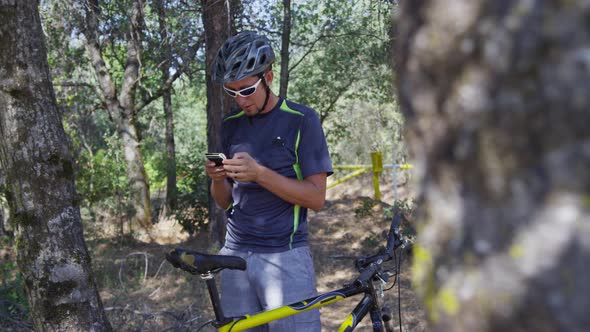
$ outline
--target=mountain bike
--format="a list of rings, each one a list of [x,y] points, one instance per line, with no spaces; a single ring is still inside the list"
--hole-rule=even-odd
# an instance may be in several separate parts
[[[239,257],[233,256],[204,254],[199,252],[180,248],[173,249],[166,254],[166,259],[174,266],[195,275],[199,275],[206,283],[215,315],[215,319],[208,322],[201,326],[198,330],[211,323],[219,332],[237,332],[317,308],[327,306],[355,295],[364,294],[354,309],[344,320],[338,331],[353,331],[366,315],[370,315],[373,331],[393,331],[392,316],[388,308],[380,305],[379,298],[385,291],[391,289],[399,277],[401,260],[396,253],[399,249],[403,249],[408,245],[408,241],[399,235],[399,227],[401,220],[401,213],[396,212],[391,223],[387,238],[386,246],[373,255],[360,257],[355,260],[355,267],[358,271],[358,276],[348,284],[339,289],[323,293],[317,296],[271,310],[234,317],[226,317],[221,306],[214,275],[224,269],[232,269],[243,270],[247,268],[245,260]],[[382,263],[395,259],[396,272],[392,272],[385,269]],[[391,277],[395,277],[393,284],[385,290],[385,286]],[[399,326],[401,332],[401,312],[399,312]],[[399,280],[398,283],[398,297],[399,295]]]

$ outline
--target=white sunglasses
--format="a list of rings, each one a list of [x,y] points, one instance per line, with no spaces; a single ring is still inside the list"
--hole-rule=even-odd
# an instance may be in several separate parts
[[[261,78],[253,85],[237,91],[235,90],[229,89],[224,86],[223,87],[226,93],[232,97],[236,98],[238,96],[247,97],[251,95],[256,91],[257,87],[261,82],[263,78]]]

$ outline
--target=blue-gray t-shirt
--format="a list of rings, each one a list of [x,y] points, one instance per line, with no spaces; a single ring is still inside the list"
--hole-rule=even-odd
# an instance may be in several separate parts
[[[222,138],[223,152],[230,159],[238,152],[247,152],[260,164],[286,177],[302,180],[306,177],[320,173],[333,174],[332,166],[323,130],[316,112],[305,106],[281,99],[272,111],[252,117],[247,117],[243,111],[230,114],[224,118],[222,129]],[[225,246],[234,250],[268,253],[284,251],[307,244],[308,233],[307,222],[307,208],[289,203],[254,182],[243,182],[228,180],[233,183],[232,198],[233,202],[228,212],[228,221]]]

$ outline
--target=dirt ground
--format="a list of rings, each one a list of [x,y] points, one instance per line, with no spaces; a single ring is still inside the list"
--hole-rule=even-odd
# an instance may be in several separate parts
[[[162,223],[156,226],[158,236],[153,243],[132,242],[135,244],[122,246],[105,240],[91,241],[93,260],[105,307],[116,331],[186,331],[193,330],[214,317],[204,281],[172,268],[163,258],[164,252],[178,246],[214,254],[218,249],[211,246],[206,234],[201,234],[191,239],[180,233],[177,225]],[[310,243],[315,261],[318,292],[324,292],[340,288],[355,279],[354,257],[374,253],[380,245],[384,245],[383,234],[388,228],[390,221],[384,214],[393,202],[394,196],[404,198],[410,195],[405,187],[399,187],[396,194],[387,178],[381,180],[382,203],[374,201],[370,173],[359,178],[328,190],[326,205],[320,212],[309,212]],[[397,285],[385,293],[384,300],[393,311],[395,329],[399,330],[398,305],[401,305],[403,331],[425,331],[426,327],[424,312],[411,287],[410,278],[410,262],[407,258],[402,264],[399,303]],[[359,295],[321,309],[323,331],[333,331],[337,329],[359,300]],[[358,327],[359,332],[370,330],[370,320],[367,316]],[[209,326],[202,331],[214,331]],[[389,267],[393,272],[394,266],[392,262]]]
[[[375,253],[384,243],[383,237],[384,231],[388,229],[390,220],[383,217],[383,210],[387,205],[377,203],[368,212],[358,213],[373,202],[370,198],[343,198],[327,202],[327,207],[310,218],[311,232],[311,245],[314,256],[318,288],[319,292],[329,291],[348,283],[358,275],[354,267],[354,257]],[[404,331],[425,331],[424,313],[411,288],[410,275],[410,259],[404,255],[401,266],[400,300],[398,303],[398,289],[397,285],[390,290],[384,293],[384,302],[388,304],[394,315],[394,323],[398,332],[398,306],[401,305],[401,317]],[[362,297],[358,296],[321,309],[323,331],[335,331]],[[371,331],[371,323],[369,317],[365,318],[358,327],[359,331]],[[395,264],[391,261],[387,266],[390,271],[395,272]],[[390,280],[386,287],[392,286]]]
[[[175,269],[164,260],[164,253],[175,247],[183,247],[214,254],[218,248],[213,248],[205,233],[190,238],[180,231],[180,227],[172,222],[162,222],[156,225],[156,237],[149,242],[116,238],[105,239],[102,235],[110,228],[117,228],[103,221],[85,225],[85,234],[91,255],[95,274],[105,308],[115,331],[193,331],[214,317],[204,282],[184,272]],[[350,189],[368,186],[359,183],[338,186],[328,191],[326,206],[319,213],[309,212],[310,240],[315,262],[318,291],[323,292],[337,289],[354,280],[356,275],[353,264],[354,257],[374,253],[384,242],[382,233],[388,228],[390,220],[384,216],[390,204],[373,201],[371,187],[366,191]],[[425,331],[426,327],[423,309],[416,299],[410,283],[410,262],[407,258],[402,264],[399,303],[397,285],[385,293],[385,301],[392,309],[395,328],[399,331],[398,304],[401,304],[403,331]],[[353,297],[321,309],[323,331],[335,331],[361,298]],[[370,320],[367,316],[359,326],[358,331],[370,331]],[[384,201],[392,202],[393,193],[385,186],[383,190]],[[407,192],[401,187],[396,195],[407,196]],[[208,326],[201,331],[215,331]],[[394,270],[394,265],[390,263],[390,270]]]

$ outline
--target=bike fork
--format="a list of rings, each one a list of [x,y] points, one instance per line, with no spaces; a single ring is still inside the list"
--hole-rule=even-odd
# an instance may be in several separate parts
[[[384,326],[382,320],[381,311],[378,307],[377,305],[374,305],[370,312],[370,315],[374,332],[384,332]]]

